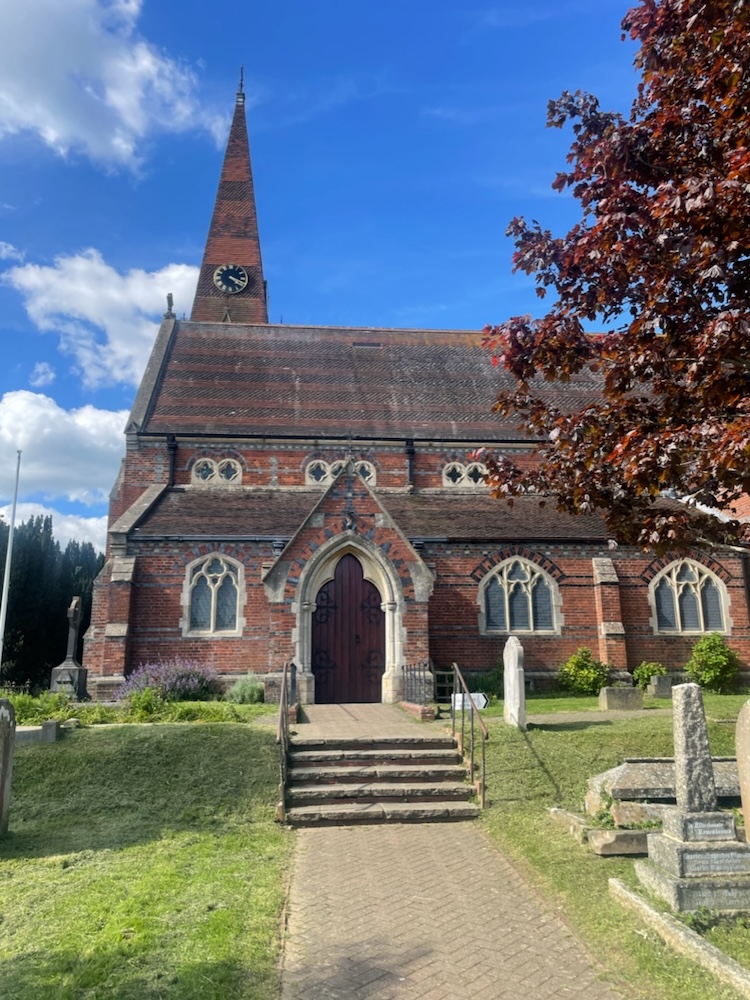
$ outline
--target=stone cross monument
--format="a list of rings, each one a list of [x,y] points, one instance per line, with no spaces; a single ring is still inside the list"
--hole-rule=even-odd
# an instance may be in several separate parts
[[[81,596],[74,596],[67,613],[69,626],[67,651],[65,660],[52,670],[50,687],[50,691],[66,693],[80,700],[87,697],[86,686],[87,670],[76,660],[76,653],[81,617]]]
[[[11,792],[11,783],[15,732],[15,712],[11,702],[5,699],[0,699],[0,835],[7,832],[8,827]]]
[[[738,841],[733,813],[718,811],[716,789],[701,690],[697,684],[684,684],[673,688],[676,806],[663,810],[663,833],[648,835],[648,861],[635,862],[636,874],[642,883],[677,911],[691,911],[703,907],[715,910],[750,910],[750,844]]]

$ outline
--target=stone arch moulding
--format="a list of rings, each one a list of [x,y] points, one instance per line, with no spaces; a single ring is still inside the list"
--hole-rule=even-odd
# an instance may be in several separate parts
[[[292,609],[297,623],[293,633],[299,698],[303,703],[314,704],[314,679],[311,666],[312,619],[316,609],[315,598],[323,585],[333,579],[337,563],[346,553],[355,556],[362,565],[364,577],[378,589],[382,599],[381,607],[385,614],[385,631],[386,663],[382,683],[382,703],[394,703],[400,700],[402,683],[401,672],[402,661],[404,600],[401,582],[397,573],[381,549],[367,539],[344,535],[330,539],[317,550],[301,572]]]

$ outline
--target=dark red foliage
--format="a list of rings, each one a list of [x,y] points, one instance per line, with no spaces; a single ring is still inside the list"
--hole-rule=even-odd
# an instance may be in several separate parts
[[[514,269],[534,275],[540,297],[555,294],[555,302],[543,318],[517,317],[485,330],[485,344],[517,381],[517,389],[501,393],[495,408],[503,415],[518,414],[522,426],[539,440],[537,469],[521,472],[499,457],[486,456],[494,491],[505,496],[531,491],[549,493],[570,513],[601,509],[616,539],[660,550],[730,540],[750,540],[748,526],[700,513],[695,502],[727,507],[750,488],[750,4],[744,0],[643,0],[626,15],[622,29],[640,44],[635,63],[643,76],[629,117],[602,111],[592,95],[565,93],[548,107],[548,126],[574,128],[568,171],[557,175],[553,187],[571,190],[583,209],[581,221],[562,239],[518,217],[507,230],[515,239]],[[601,397],[562,411],[545,402],[544,381],[564,381],[590,367],[602,378]],[[664,492],[690,501],[685,507],[661,507],[659,498]],[[596,323],[610,331],[596,336],[584,332]]]

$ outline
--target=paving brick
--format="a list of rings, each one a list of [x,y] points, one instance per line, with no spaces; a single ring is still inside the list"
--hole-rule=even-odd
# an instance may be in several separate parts
[[[458,822],[448,827],[442,825],[312,828],[299,831],[291,885],[282,979],[282,1000],[492,1000],[525,997],[543,1000],[575,996],[587,1000],[615,1000],[622,995],[597,977],[601,971],[556,913],[552,912],[475,825]]]

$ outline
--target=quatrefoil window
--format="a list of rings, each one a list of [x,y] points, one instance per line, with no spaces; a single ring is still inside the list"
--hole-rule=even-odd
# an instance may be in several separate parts
[[[201,458],[193,465],[191,479],[194,484],[221,486],[232,485],[240,485],[242,480],[242,469],[240,463],[233,459],[216,460],[209,458]]]
[[[309,463],[305,470],[305,481],[307,485],[318,485],[327,486],[331,484],[346,466],[346,462],[342,460],[337,460],[331,463],[321,459],[316,459]],[[372,487],[376,482],[376,471],[374,465],[367,461],[361,460],[354,463],[356,473]]]
[[[443,470],[443,485],[453,487],[472,488],[484,486],[487,469],[483,463],[475,462],[466,464],[456,461],[447,464]]]

